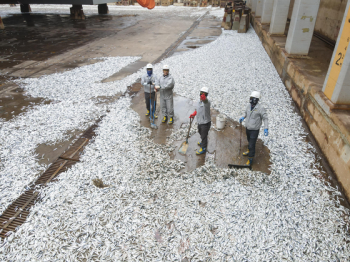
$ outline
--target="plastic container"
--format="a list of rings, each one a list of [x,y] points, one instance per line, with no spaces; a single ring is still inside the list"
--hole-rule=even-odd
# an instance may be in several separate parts
[[[217,116],[216,119],[216,125],[217,129],[221,130],[222,129],[225,127],[226,119],[227,118],[223,115],[221,114]]]

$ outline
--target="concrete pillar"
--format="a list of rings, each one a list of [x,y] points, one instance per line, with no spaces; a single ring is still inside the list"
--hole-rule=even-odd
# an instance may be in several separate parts
[[[264,0],[263,3],[262,14],[261,19],[261,23],[270,23],[271,21],[272,14],[273,10],[274,0]],[[275,1],[278,2],[278,0]]]
[[[290,0],[275,0],[274,3],[270,26],[269,30],[270,34],[284,34],[289,10],[290,2]]]
[[[289,29],[287,37],[285,49],[289,54],[306,55],[308,54],[313,34],[318,11],[320,3],[320,0],[295,0]]]
[[[85,19],[85,15],[84,14],[82,5],[72,5],[72,7],[70,9],[70,13],[72,18],[75,19],[79,20],[83,20]]]
[[[20,4],[20,9],[22,13],[24,13],[31,12],[31,8],[29,4]]]
[[[328,98],[336,105],[350,105],[350,52],[346,52],[349,47],[350,37],[350,1],[348,1],[347,6],[345,10],[344,16],[337,40],[337,43],[333,53],[332,59],[327,73],[323,88],[323,91]]]
[[[251,0],[247,0],[246,2],[246,6],[251,8]]]
[[[252,7],[252,12],[254,12],[255,14],[256,10],[257,0],[251,0],[252,2],[251,6],[252,5],[251,9]]]
[[[107,4],[99,4],[98,7],[98,13],[101,14],[108,14],[109,12],[109,10]]]
[[[5,28],[3,22],[1,18],[1,15],[0,18],[0,30],[6,29]]]
[[[262,14],[263,4],[264,1],[262,0],[257,0],[256,6],[256,10],[255,15],[257,17],[261,17]]]

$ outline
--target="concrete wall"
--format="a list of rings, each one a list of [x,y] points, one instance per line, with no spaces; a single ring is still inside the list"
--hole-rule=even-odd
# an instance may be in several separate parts
[[[320,5],[318,16],[316,21],[315,30],[317,32],[335,41],[336,41],[338,36],[342,21],[347,3],[347,0],[321,0]]]
[[[318,14],[315,27],[315,32],[319,33],[329,38],[334,41],[336,41],[338,36],[342,21],[347,3],[347,0],[321,0]],[[289,11],[288,18],[291,19],[293,9],[295,0],[291,0],[290,8]]]

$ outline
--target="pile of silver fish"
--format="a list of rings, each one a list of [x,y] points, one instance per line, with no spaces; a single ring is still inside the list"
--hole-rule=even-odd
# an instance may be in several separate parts
[[[1,122],[0,135],[0,214],[19,196],[36,177],[48,167],[44,165],[39,165],[38,160],[45,158],[45,155],[38,155],[35,150],[40,144],[53,145],[70,138],[69,131],[84,130],[93,123],[102,115],[106,113],[108,106],[100,103],[98,98],[106,95],[112,95],[125,92],[128,85],[134,83],[138,77],[136,74],[119,81],[104,83],[99,82],[140,58],[136,57],[120,57],[116,58],[101,58],[100,62],[62,73],[58,73],[38,78],[29,78],[16,81],[27,91],[29,96],[45,98],[52,103],[42,104],[28,107],[24,112],[10,120]]]
[[[130,97],[124,97],[108,106],[109,111],[98,127],[96,137],[86,148],[80,162],[59,176],[59,180],[40,190],[41,201],[34,206],[27,222],[0,243],[0,257],[5,261],[202,261],[282,261],[349,261],[350,255],[348,226],[349,222],[349,210],[340,204],[341,193],[322,178],[320,167],[315,163],[316,157],[312,145],[305,140],[306,133],[303,129],[300,116],[294,112],[289,95],[254,31],[250,29],[246,35],[226,31],[215,41],[201,48],[169,58],[163,62],[169,64],[176,81],[175,91],[195,100],[202,86],[210,86],[209,97],[214,108],[233,119],[237,119],[241,116],[253,90],[261,91],[263,103],[269,114],[269,137],[259,136],[271,152],[271,174],[267,175],[260,172],[216,168],[214,159],[209,157],[204,166],[187,173],[179,172],[184,165],[178,160],[170,160],[167,145],[154,144],[150,138],[150,130],[140,126],[140,118],[130,107]],[[109,186],[101,189],[94,186],[92,181],[98,177]],[[162,64],[157,64],[155,70],[161,70]],[[136,72],[130,79],[140,75]]]
[[[173,132],[172,133],[168,138],[167,136],[166,144],[171,145],[176,141],[183,140],[185,140],[188,134],[189,134],[189,137],[198,132],[197,122],[194,120],[191,126],[190,132],[188,133],[189,128],[190,123],[185,123],[181,125],[179,129]]]

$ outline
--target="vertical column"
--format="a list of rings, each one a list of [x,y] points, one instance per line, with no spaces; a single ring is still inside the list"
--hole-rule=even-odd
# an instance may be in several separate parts
[[[272,14],[273,10],[274,0],[264,0],[263,3],[262,14],[261,19],[261,23],[270,23],[271,21]],[[275,1],[278,2],[278,0]]]
[[[109,12],[109,10],[107,4],[99,4],[98,7],[98,13],[101,14],[108,14]]]
[[[295,0],[294,5],[291,21],[287,37],[285,49],[290,54],[307,55],[309,51],[310,46],[314,30],[317,15],[320,3],[320,0]]]
[[[256,10],[255,15],[257,17],[261,17],[262,13],[263,5],[263,0],[257,0],[256,6]]]
[[[72,5],[72,7],[70,9],[70,13],[72,18],[74,19],[83,20],[85,19],[85,15],[84,14],[82,5]]]
[[[249,6],[247,7],[252,8],[252,0],[247,0],[246,2],[246,6]]]
[[[20,4],[20,9],[22,13],[24,13],[31,12],[31,8],[29,4]]]
[[[251,0],[252,2],[251,6],[252,5],[251,9],[252,7],[252,12],[254,12],[255,14],[256,10],[257,0]]]
[[[350,1],[348,1],[341,27],[337,40],[336,46],[334,50],[332,58],[323,87],[323,91],[328,98],[336,105],[350,105],[350,52],[346,52],[349,46],[350,38]]]
[[[269,32],[272,34],[284,34],[285,30],[286,23],[287,21],[290,3],[290,0],[275,0],[274,2],[273,9],[270,26]]]
[[[5,28],[3,22],[1,18],[1,15],[0,18],[0,30],[6,29]]]

